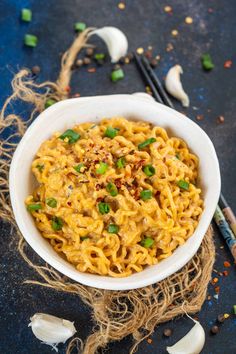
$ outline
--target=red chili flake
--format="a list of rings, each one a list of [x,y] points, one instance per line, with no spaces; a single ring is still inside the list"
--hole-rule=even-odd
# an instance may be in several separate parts
[[[224,267],[228,268],[231,267],[231,263],[227,261],[224,262]]]
[[[70,206],[73,204],[71,202],[67,202],[67,205]]]
[[[65,91],[69,93],[71,91],[71,87],[69,85],[65,87]]]
[[[203,120],[204,116],[202,115],[198,115],[197,114],[196,119],[199,121]]]
[[[218,286],[217,285],[214,289],[217,294],[219,294],[220,290],[220,287]]]
[[[213,277],[212,283],[214,284],[218,282],[218,278],[216,276],[214,279]]]
[[[147,341],[150,345],[152,343],[152,339],[150,338],[148,338]]]
[[[231,68],[232,64],[233,64],[232,60],[226,60],[224,64],[224,68]]]
[[[228,276],[229,272],[225,270],[224,272],[223,270],[223,275],[226,276]]]
[[[217,119],[217,123],[220,124],[224,123],[225,119],[223,116],[219,116]]]
[[[95,200],[98,202],[102,201],[103,199],[103,197],[99,197]]]
[[[122,183],[121,179],[116,179],[114,182],[117,188],[121,188],[122,184]]]
[[[100,184],[97,184],[95,188],[96,188],[97,191],[101,189],[102,188]]]
[[[79,93],[75,93],[73,96],[73,97],[77,98],[75,97],[80,97],[81,95]]]
[[[87,72],[91,73],[95,73],[96,72],[96,68],[92,67],[94,68],[89,68],[88,67]]]
[[[145,159],[141,159],[140,162],[139,160],[135,166],[136,169],[138,169],[143,166],[144,162],[145,164]]]

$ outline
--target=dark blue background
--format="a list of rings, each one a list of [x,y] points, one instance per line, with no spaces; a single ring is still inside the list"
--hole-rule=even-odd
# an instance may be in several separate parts
[[[156,71],[161,79],[173,64],[180,63],[184,69],[183,82],[191,101],[191,106],[186,112],[189,117],[195,121],[198,114],[204,114],[204,119],[198,122],[214,142],[220,162],[222,175],[222,190],[232,207],[236,210],[235,165],[235,130],[236,120],[235,116],[236,68],[235,56],[236,14],[236,0],[194,0],[190,1],[178,0],[126,0],[126,10],[120,11],[115,0],[70,0],[46,1],[0,0],[0,100],[2,104],[11,91],[10,81],[19,68],[37,65],[41,67],[40,81],[56,79],[60,66],[60,56],[73,40],[73,24],[77,21],[83,21],[92,26],[114,25],[124,30],[128,37],[131,50],[152,45],[156,54],[160,54],[161,59]],[[22,280],[36,278],[35,274],[25,263],[16,250],[14,230],[5,223],[1,223],[1,261],[2,265],[0,299],[1,312],[0,329],[0,353],[9,354],[42,354],[51,353],[51,349],[38,341],[27,326],[30,318],[35,312],[44,312],[60,316],[74,321],[79,334],[84,339],[91,331],[93,324],[89,309],[75,296],[36,286],[24,285]],[[221,288],[218,302],[215,298],[205,302],[199,318],[206,331],[206,343],[203,354],[227,354],[236,353],[236,317],[232,315],[220,328],[220,333],[213,337],[209,334],[209,330],[219,313],[232,313],[232,307],[236,302],[236,279],[235,268],[230,267],[230,275],[219,279]],[[126,78],[114,85],[108,80],[112,65],[108,63],[94,74],[88,73],[85,68],[75,71],[72,82],[73,93],[79,92],[82,96],[115,93],[130,93],[144,90],[144,85],[134,65],[125,66]],[[193,324],[185,317],[158,327],[152,337],[152,345],[145,342],[140,345],[138,354],[165,353],[165,347],[172,344],[185,334]],[[216,230],[217,260],[214,268],[220,271],[224,270],[223,263],[226,259],[232,261],[230,254],[226,248],[220,250],[221,237]],[[108,353],[127,354],[131,345],[131,338],[127,338],[119,343],[109,344]],[[202,72],[199,57],[205,52],[211,53],[216,68],[210,73]],[[39,41],[37,48],[33,49],[23,47],[23,38],[25,33],[37,34]],[[30,24],[20,22],[20,12],[22,7],[30,7],[33,12],[33,20]],[[169,339],[164,339],[161,334],[166,327],[174,328],[174,335]],[[17,105],[15,109],[27,118],[30,112],[29,107]],[[229,59],[234,61],[231,69],[224,69],[224,62]],[[164,12],[165,5],[171,5],[173,9],[173,16]],[[217,125],[216,120],[219,115],[225,116],[225,124]],[[186,25],[183,19],[190,15],[194,21],[192,25]],[[178,29],[180,35],[174,39],[171,35],[171,29]],[[166,52],[167,43],[173,43],[174,51]],[[31,258],[40,263],[38,256],[31,250]],[[104,50],[103,44],[94,38],[95,43]],[[215,294],[210,284],[208,293]],[[60,353],[65,352],[65,346],[60,346]],[[175,103],[177,109],[183,111],[180,105]]]

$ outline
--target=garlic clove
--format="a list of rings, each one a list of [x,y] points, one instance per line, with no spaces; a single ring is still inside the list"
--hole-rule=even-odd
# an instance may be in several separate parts
[[[180,75],[183,74],[183,70],[181,66],[179,65],[174,65],[168,72],[166,76],[165,83],[165,85],[167,92],[171,94],[171,95],[182,102],[183,107],[189,107],[189,98],[185,91],[184,90],[180,79]]]
[[[199,354],[203,348],[204,347],[205,339],[205,333],[203,328],[199,322],[194,320],[189,316],[195,323],[195,324],[191,330],[181,339],[174,345],[170,347],[165,348],[169,354]]]
[[[29,323],[29,327],[31,327],[32,331],[37,338],[46,344],[50,345],[57,350],[56,345],[59,343],[64,342],[74,335],[76,332],[73,322],[51,315],[46,314],[42,313],[37,313],[32,317],[30,318],[31,322]]]
[[[119,29],[115,27],[110,26],[107,26],[102,28],[93,31],[89,33],[89,37],[95,34],[99,36],[106,44],[111,58],[111,62],[114,63],[118,61],[119,61],[119,59],[127,54],[128,46],[128,42],[127,38],[123,32]]]

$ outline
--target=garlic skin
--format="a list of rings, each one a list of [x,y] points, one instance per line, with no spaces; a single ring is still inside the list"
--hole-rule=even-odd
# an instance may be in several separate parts
[[[64,342],[74,335],[76,332],[73,322],[51,315],[46,314],[42,313],[37,313],[32,317],[30,319],[31,321],[28,326],[31,327],[32,331],[36,337],[44,343],[50,345],[57,351],[58,351],[56,347],[58,343]]]
[[[165,83],[165,85],[167,92],[171,94],[172,96],[181,101],[183,107],[189,107],[190,102],[188,96],[184,90],[180,79],[180,75],[183,74],[183,70],[181,66],[179,65],[174,65],[168,72],[166,76]]]
[[[195,324],[191,330],[180,340],[174,345],[170,347],[165,348],[169,354],[198,354],[200,353],[204,346],[205,340],[205,333],[203,328],[199,322],[194,320],[190,317],[195,323]]]
[[[95,29],[95,30],[89,33],[89,37],[95,34],[99,36],[106,44],[111,60],[112,64],[120,60],[119,59],[127,54],[128,46],[128,42],[127,38],[123,32],[119,29],[115,27],[110,26],[106,26],[99,29]]]

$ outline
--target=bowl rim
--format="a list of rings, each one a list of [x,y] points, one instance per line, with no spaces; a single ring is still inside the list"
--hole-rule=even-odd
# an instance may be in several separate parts
[[[162,280],[181,269],[196,253],[201,243],[213,216],[220,192],[221,184],[219,164],[213,144],[208,136],[203,129],[190,119],[184,115],[173,109],[151,100],[147,102],[146,99],[128,94],[121,94],[117,95],[106,95],[66,99],[55,104],[39,114],[29,127],[19,143],[14,153],[10,167],[9,176],[9,187],[11,203],[16,222],[24,238],[27,242],[40,257],[58,271],[77,282],[85,285],[102,289],[115,290],[129,290],[139,288],[153,284]],[[37,126],[42,124],[42,119],[48,115],[52,115],[64,106],[78,101],[80,104],[87,101],[100,100],[108,100],[118,99],[144,100],[150,105],[152,105],[168,112],[173,116],[178,117],[188,122],[188,124],[199,131],[205,138],[205,142],[207,142],[209,151],[214,162],[216,171],[215,182],[215,198],[212,204],[211,210],[208,210],[207,219],[202,230],[202,236],[197,238],[191,252],[183,259],[179,259],[174,271],[165,271],[162,276],[157,274],[152,276],[152,280],[148,279],[144,279],[138,280],[135,284],[127,282],[127,284],[119,285],[122,279],[128,279],[138,273],[134,273],[128,277],[118,278],[96,275],[93,274],[91,278],[89,273],[82,273],[75,269],[72,271],[70,263],[66,261],[68,268],[59,262],[55,256],[41,247],[37,247],[36,243],[27,230],[27,226],[24,219],[20,215],[16,200],[17,199],[15,187],[15,177],[17,162],[20,157],[25,144],[32,138],[31,133]],[[96,283],[93,281],[96,276]],[[169,257],[173,257],[174,253]],[[154,264],[152,267],[158,266]]]

